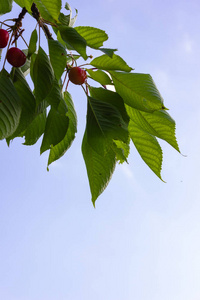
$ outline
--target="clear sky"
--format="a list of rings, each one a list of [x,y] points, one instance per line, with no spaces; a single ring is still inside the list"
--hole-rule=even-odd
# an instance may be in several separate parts
[[[150,300],[200,300],[200,191],[199,187],[200,151],[200,93],[200,2],[196,0],[187,1],[183,0],[142,0],[138,1],[126,0],[122,1],[114,0],[74,0],[69,4],[80,11],[76,25],[89,25],[103,29],[109,34],[109,40],[105,43],[105,47],[118,48],[118,52],[137,73],[150,73],[162,95],[172,117],[177,121],[177,137],[181,151],[186,157],[178,153],[167,144],[161,140],[164,156],[162,176],[167,183],[160,181],[144,163],[133,146],[127,165],[118,165],[109,186],[99,198],[94,209],[90,199],[89,186],[84,163],[81,153],[81,143],[85,125],[86,99],[81,88],[70,85],[69,90],[73,97],[78,116],[78,133],[72,146],[62,159],[50,166],[50,172],[46,171],[48,153],[39,156],[40,142],[31,147],[22,145],[23,139],[14,140],[9,149],[3,140],[0,145],[0,299],[5,300]],[[27,36],[33,28],[30,22],[25,23]],[[16,17],[21,10],[15,5]]]

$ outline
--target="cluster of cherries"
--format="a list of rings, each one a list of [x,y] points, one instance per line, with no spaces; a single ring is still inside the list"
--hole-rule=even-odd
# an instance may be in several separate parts
[[[26,61],[26,55],[20,49],[16,47],[13,47],[8,49],[6,57],[8,62],[14,67],[20,67],[24,65]],[[9,39],[9,33],[7,30],[1,29],[0,30],[0,47],[1,49],[6,47],[8,43]]]
[[[12,47],[8,49],[6,57],[7,61],[14,67],[20,67],[24,65],[26,61],[26,56],[23,51],[16,47]],[[87,75],[85,70],[79,67],[72,67],[69,71],[68,75],[71,82],[77,85],[81,85],[86,81]],[[0,47],[1,49],[6,47],[8,43],[9,39],[9,33],[7,30],[1,29],[0,30]]]

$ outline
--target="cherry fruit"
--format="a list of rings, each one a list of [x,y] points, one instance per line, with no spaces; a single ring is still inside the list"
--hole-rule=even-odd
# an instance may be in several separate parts
[[[15,47],[13,47],[9,49],[7,53],[7,61],[14,67],[20,67],[24,65],[26,61],[26,55],[19,49]]]
[[[69,72],[69,80],[73,83],[77,85],[80,85],[84,83],[87,77],[86,71],[84,70],[79,67],[72,67]]]
[[[9,38],[9,34],[7,30],[1,29],[0,30],[0,48],[5,48],[7,46]]]

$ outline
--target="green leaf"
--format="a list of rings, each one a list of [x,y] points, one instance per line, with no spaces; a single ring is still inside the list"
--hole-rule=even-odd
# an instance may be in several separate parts
[[[20,118],[21,112],[21,106],[20,99],[8,73],[3,69],[0,73],[0,139],[3,139],[8,137],[13,134],[18,126]]]
[[[59,14],[60,14],[61,6],[61,0],[55,0],[51,1],[47,0],[34,0],[41,15],[44,19],[49,21],[58,20]]]
[[[65,68],[66,68],[67,59],[66,56],[67,54],[65,49],[63,45],[58,41],[49,39],[48,42],[49,48],[49,52],[51,64],[53,68],[56,79],[59,80],[63,73]]]
[[[111,58],[113,58],[114,52],[118,50],[118,49],[103,48],[100,48],[98,49],[107,55]]]
[[[77,132],[77,118],[73,103],[71,96],[67,91],[64,95],[64,99],[66,103],[68,108],[68,112],[66,115],[68,116],[69,120],[69,126],[66,134],[63,140],[55,146],[50,149],[50,152],[48,161],[48,165],[49,165],[56,160],[57,160],[65,154],[65,153],[70,147],[75,137],[75,133]]]
[[[29,13],[30,11],[31,13],[31,8],[33,1],[31,0],[14,0],[14,2],[16,2],[21,8],[25,7]],[[1,1],[4,2],[4,1],[5,0]]]
[[[131,119],[136,123],[139,128],[148,133],[164,140],[167,142],[179,152],[180,152],[177,142],[175,134],[175,122],[167,112],[163,110],[152,112],[154,113],[148,113],[140,111],[137,110],[127,106],[127,111]]]
[[[111,71],[110,73],[117,92],[123,99],[126,104],[136,109],[148,112],[152,112],[164,108],[163,104],[163,100],[152,78],[149,74],[129,73]]]
[[[35,91],[36,101],[37,105],[38,104],[47,96],[52,87],[53,82],[54,78],[53,70],[48,57],[44,50],[40,47],[37,55],[36,56],[33,67],[32,79],[33,79]]]
[[[119,162],[121,164],[125,162],[129,163],[128,162],[127,159],[129,155],[130,151],[130,147],[129,144],[123,142],[118,140],[114,140],[113,149],[116,154],[116,158]]]
[[[132,68],[128,66],[124,60],[119,56],[115,54],[113,54],[112,58],[107,55],[104,55],[97,57],[90,62],[91,65],[99,69],[108,70],[118,70],[122,71],[129,72],[133,69]]]
[[[120,95],[115,92],[102,88],[97,88],[91,87],[89,88],[90,92],[90,95],[94,98],[101,101],[105,102],[112,105],[113,106],[119,111],[123,119],[126,124],[126,126],[128,126],[129,118],[125,107],[124,102]]]
[[[70,22],[70,15],[65,15],[62,13],[60,13],[59,18],[58,17],[59,22],[63,25],[69,26]]]
[[[13,139],[18,136],[20,136],[24,132],[27,127],[33,120],[36,114],[36,103],[35,98],[28,84],[25,79],[25,78],[20,68],[15,68],[13,71],[14,75],[13,78],[13,82],[21,101],[22,110],[19,124],[16,130],[9,138],[9,140]]]
[[[85,40],[74,28],[65,26],[66,25],[60,25],[58,28],[62,38],[65,42],[67,44],[75,50],[86,60],[87,58],[86,49],[86,45],[87,45]]]
[[[109,76],[104,72],[100,70],[94,71],[90,69],[88,69],[87,72],[91,77],[94,80],[98,82],[102,85],[108,85],[112,84],[112,82]]]
[[[128,134],[127,125],[124,121],[120,113],[114,105],[101,101],[95,99],[89,96],[88,97],[87,121],[86,127],[87,135],[88,142],[95,151],[100,154],[105,154],[113,144],[113,139],[117,140],[121,140],[126,143],[128,139]]]
[[[41,154],[52,147],[53,146],[57,145],[65,136],[69,125],[69,119],[66,115],[64,111],[63,110],[63,115],[59,112],[53,107],[52,106],[47,117],[45,129],[41,147],[40,152]]]
[[[157,176],[162,180],[161,176],[162,160],[162,150],[156,138],[150,134],[140,129],[135,122],[131,120],[129,124],[129,132],[132,140],[141,157],[144,161]]]
[[[32,32],[31,37],[29,43],[28,53],[27,57],[30,58],[32,54],[36,52],[37,39],[38,39],[37,33],[36,29]]]
[[[0,2],[0,15],[7,13],[11,11],[12,7],[13,0],[3,0],[1,1]]]
[[[27,128],[24,134],[25,138],[25,142],[22,144],[27,145],[31,145],[35,144],[44,132],[45,128],[46,120],[46,110],[44,110],[40,113],[39,113]]]
[[[97,49],[102,46],[104,41],[105,41],[108,39],[108,35],[102,30],[97,28],[86,26],[77,26],[79,27],[75,27],[76,31],[85,39],[88,46],[92,48]]]
[[[52,87],[52,88],[49,92],[48,96],[45,99],[46,102],[51,105],[55,109],[62,114],[66,114],[68,110],[65,100],[63,98],[62,89],[58,83],[57,80],[54,80]]]
[[[87,171],[92,198],[93,205],[95,206],[95,202],[99,195],[104,191],[108,184],[111,178],[115,168],[116,162],[115,152],[111,149],[104,155],[101,155],[95,151],[94,151],[93,147],[91,147],[87,137],[87,132],[85,132],[85,133],[82,144],[82,152],[84,159]]]

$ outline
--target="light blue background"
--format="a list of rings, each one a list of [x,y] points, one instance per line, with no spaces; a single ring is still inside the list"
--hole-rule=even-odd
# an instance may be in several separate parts
[[[199,169],[200,138],[199,134],[200,122],[200,57],[200,1],[160,1],[156,0],[124,1],[105,0],[85,1],[75,0],[69,3],[74,8],[78,9],[79,13],[76,25],[88,25],[104,29],[110,36],[104,47],[118,48],[118,53],[137,72],[151,74],[165,101],[165,105],[177,124],[177,137],[181,151],[186,157],[181,155],[161,140],[164,156],[162,176],[167,183],[160,181],[145,164],[132,145],[128,165],[118,165],[109,186],[96,202],[96,210],[92,206],[86,171],[81,152],[81,142],[85,126],[86,98],[81,88],[69,84],[69,90],[73,97],[78,116],[78,133],[72,146],[64,157],[50,166],[50,172],[46,171],[48,153],[39,156],[40,142],[31,147],[22,146],[23,139],[14,140],[8,148],[4,140],[0,144],[0,295],[1,300],[148,300],[200,300],[200,294],[200,240],[200,210]],[[28,17],[24,22],[26,29],[24,35],[29,41],[29,33],[35,26]],[[15,6],[15,18],[21,10]]]

